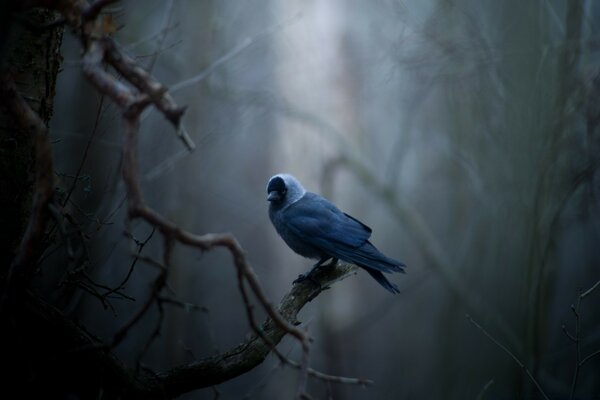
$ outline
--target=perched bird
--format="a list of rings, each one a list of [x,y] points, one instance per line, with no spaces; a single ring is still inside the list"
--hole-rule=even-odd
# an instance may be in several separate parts
[[[311,271],[300,276],[297,281],[307,279],[314,270],[331,258],[333,264],[339,260],[357,265],[367,271],[379,284],[392,293],[399,293],[397,286],[388,281],[383,273],[404,272],[405,264],[390,258],[378,251],[369,241],[372,230],[360,221],[341,211],[328,200],[314,193],[307,192],[296,178],[288,174],[277,174],[270,179],[267,186],[267,199],[270,203],[269,208],[269,216],[277,232],[292,250],[304,257],[318,260]]]

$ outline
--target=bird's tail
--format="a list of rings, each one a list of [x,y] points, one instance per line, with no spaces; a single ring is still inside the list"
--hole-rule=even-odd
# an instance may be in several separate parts
[[[399,261],[387,257],[378,250],[368,241],[357,249],[348,249],[348,251],[339,251],[345,257],[339,257],[345,260],[366,268],[368,268],[379,271],[389,273],[397,272],[404,273],[405,264]]]
[[[339,255],[342,260],[358,265],[367,271],[379,284],[392,293],[399,293],[398,287],[389,282],[385,277],[382,272],[389,273],[397,272],[404,273],[405,264],[396,260],[387,257],[378,250],[368,241],[359,248],[350,248],[346,249],[342,248],[337,249]]]
[[[377,282],[387,290],[393,294],[400,293],[399,289],[396,285],[388,281],[382,272],[369,268],[364,268]]]

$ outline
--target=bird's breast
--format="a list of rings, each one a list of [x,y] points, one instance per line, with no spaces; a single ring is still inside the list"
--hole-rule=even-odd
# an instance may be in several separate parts
[[[326,255],[321,250],[309,244],[305,238],[291,230],[285,221],[285,217],[282,211],[269,207],[269,215],[273,225],[280,236],[284,241],[293,251],[302,256],[308,258],[319,259]]]

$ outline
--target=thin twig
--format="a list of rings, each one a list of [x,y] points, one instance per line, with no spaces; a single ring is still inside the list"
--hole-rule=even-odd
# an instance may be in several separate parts
[[[579,364],[580,368],[582,366],[588,361],[594,357],[600,355],[600,350],[598,350],[594,352],[585,357]]]
[[[136,264],[139,259],[143,249],[150,240],[154,234],[156,229],[153,227],[151,232],[145,240],[137,243],[138,247],[136,255],[134,256],[129,268],[128,272],[122,281],[114,288],[107,291],[103,296],[107,296],[124,288],[131,276],[135,268]]]
[[[151,258],[139,256],[139,258],[159,268],[160,272],[155,281],[151,292],[148,298],[133,317],[119,329],[113,338],[111,346],[113,348],[117,346],[125,337],[130,329],[147,313],[151,306],[157,299],[161,290],[163,289],[166,283],[168,268],[168,264],[173,243],[169,238],[165,237],[164,251],[164,263],[161,263]]]
[[[487,337],[495,344],[513,359],[517,365],[522,368],[541,394],[546,400],[550,400],[549,398],[526,366],[521,362],[519,358],[514,355],[511,351],[497,340],[471,317],[467,313],[466,318]]]
[[[320,380],[328,382],[344,384],[358,385],[364,387],[371,386],[375,383],[371,380],[363,378],[354,378],[332,375],[321,372],[309,367],[307,369],[308,375]],[[300,364],[286,357],[286,364],[298,369],[302,368]]]
[[[575,317],[575,332],[574,336],[575,348],[575,355],[576,361],[572,381],[569,399],[572,400],[574,399],[579,373],[581,366],[581,360],[580,337],[580,324],[579,311],[582,297],[581,294],[578,297],[576,306],[572,304],[571,309]]]
[[[222,65],[226,63],[247,48],[256,43],[260,40],[269,36],[281,29],[288,24],[298,19],[299,15],[296,15],[286,21],[274,25],[251,37],[247,37],[215,61],[209,66],[192,77],[171,85],[170,93],[174,93],[185,88],[201,82]]]
[[[581,340],[580,313],[581,303],[583,299],[591,294],[596,288],[600,286],[600,280],[591,287],[585,291],[580,293],[577,299],[576,305],[571,304],[571,309],[575,317],[575,336],[568,335],[575,343],[575,352],[576,362],[573,375],[569,399],[572,400],[575,398],[575,393],[579,375],[581,367],[592,358],[600,354],[600,350],[594,352],[590,354],[582,359],[581,352],[581,348],[580,344]],[[567,333],[565,328],[565,332]]]
[[[494,382],[494,379],[490,379],[483,387],[482,389],[476,398],[476,400],[483,400],[485,395],[485,394]]]
[[[589,295],[597,288],[600,286],[600,280],[599,280],[590,288],[584,292],[580,295],[580,298],[583,299]]]
[[[564,323],[562,326],[562,329],[565,334],[568,338],[574,342],[578,341],[577,340],[573,335],[569,333]]]
[[[67,192],[66,196],[62,203],[63,207],[69,202],[70,198],[76,187],[84,164],[87,158],[88,153],[97,131],[99,125],[99,121],[103,111],[104,110],[103,105],[105,96],[101,94],[100,100],[96,114],[93,128],[91,133],[86,144],[82,157],[79,164],[71,186]]]
[[[166,11],[164,13],[163,27],[158,37],[155,52],[151,56],[150,60],[147,67],[148,72],[152,72],[159,55],[163,49],[163,44],[167,36],[169,30],[170,22],[172,18],[174,10],[175,0],[169,0],[166,7]]]
[[[160,336],[162,326],[164,319],[164,311],[161,300],[156,302],[158,310],[158,319],[153,330],[153,331],[146,341],[143,347],[139,353],[136,358],[136,372],[139,372],[141,365],[142,359],[145,355],[154,341]]]

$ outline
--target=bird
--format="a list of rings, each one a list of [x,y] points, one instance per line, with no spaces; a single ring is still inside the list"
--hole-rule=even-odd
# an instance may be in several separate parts
[[[400,292],[397,286],[386,279],[383,273],[404,273],[405,264],[384,255],[369,241],[372,229],[357,219],[343,212],[331,202],[320,195],[307,191],[295,177],[286,173],[280,173],[270,178],[267,185],[267,199],[269,203],[269,217],[277,233],[294,252],[306,258],[318,260],[310,271],[299,276],[294,283],[307,279],[313,280],[311,274],[328,260],[332,260],[329,265],[333,265],[339,260],[354,264],[362,268],[382,286],[393,294]]]

